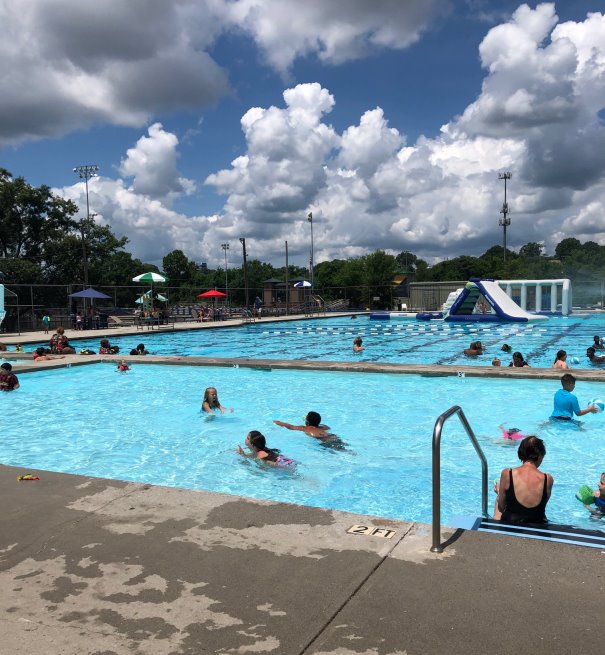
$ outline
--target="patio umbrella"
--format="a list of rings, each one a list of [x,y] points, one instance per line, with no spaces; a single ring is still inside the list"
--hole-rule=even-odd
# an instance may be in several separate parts
[[[154,272],[147,272],[137,276],[133,278],[132,282],[165,282],[169,279],[164,275]]]
[[[226,298],[227,294],[219,291],[215,289],[213,289],[197,295],[198,298],[214,298],[214,302],[215,310],[216,311],[217,298]]]
[[[228,295],[224,293],[214,289],[215,290],[210,290],[203,293],[197,295],[198,298],[224,298]]]
[[[305,280],[300,280],[302,281],[296,282],[293,286],[293,287],[298,288],[304,288],[313,286],[311,284],[311,283]]]
[[[69,294],[70,297],[75,298],[104,299],[108,299],[112,297],[94,289],[90,287],[81,291]]]
[[[133,278],[132,282],[149,282],[151,286],[151,295],[153,292],[153,282],[164,282],[168,281],[168,277],[155,272],[147,272],[137,276]]]

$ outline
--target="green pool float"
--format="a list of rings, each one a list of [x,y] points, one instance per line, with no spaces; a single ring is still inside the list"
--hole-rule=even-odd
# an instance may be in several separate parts
[[[588,485],[581,486],[576,494],[576,498],[585,505],[589,505],[595,503],[595,498],[591,489]]]

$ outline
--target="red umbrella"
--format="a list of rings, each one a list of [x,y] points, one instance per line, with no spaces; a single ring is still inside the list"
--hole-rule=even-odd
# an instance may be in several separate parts
[[[217,290],[210,290],[205,292],[197,295],[198,298],[223,298],[228,296],[224,293]]]

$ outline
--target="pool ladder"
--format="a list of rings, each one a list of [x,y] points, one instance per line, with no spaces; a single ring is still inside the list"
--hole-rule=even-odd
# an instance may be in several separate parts
[[[440,456],[441,452],[441,436],[444,423],[451,417],[456,414],[460,420],[481,462],[482,472],[482,515],[487,518],[487,501],[488,467],[486,458],[464,413],[460,406],[455,405],[439,416],[434,427],[432,445],[432,543],[431,552],[443,553],[443,546],[441,540],[441,498],[440,494],[441,490],[440,470],[441,466]]]

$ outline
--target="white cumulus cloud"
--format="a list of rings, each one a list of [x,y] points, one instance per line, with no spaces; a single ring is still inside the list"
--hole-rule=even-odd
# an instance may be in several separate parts
[[[150,126],[147,137],[141,137],[135,147],[129,149],[119,168],[121,175],[135,177],[131,188],[135,193],[146,194],[153,198],[163,198],[168,199],[184,192],[191,193],[195,188],[195,182],[179,176],[177,170],[177,154],[178,138],[173,134],[165,131],[160,123],[156,123]]]

